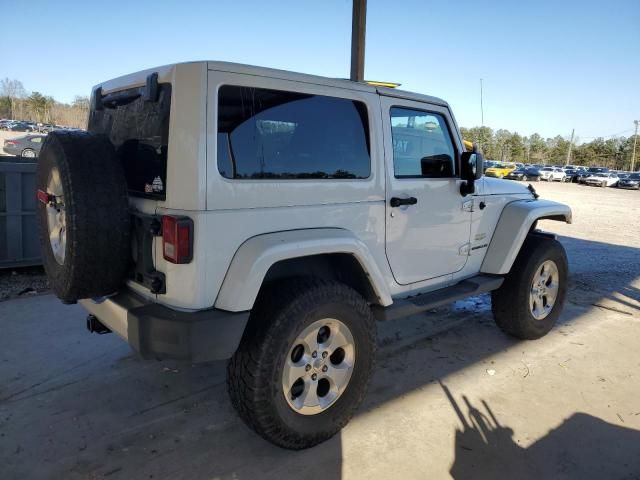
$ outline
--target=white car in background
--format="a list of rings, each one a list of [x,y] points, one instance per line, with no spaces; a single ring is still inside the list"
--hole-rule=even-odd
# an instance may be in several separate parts
[[[596,173],[586,178],[585,184],[593,186],[608,187],[616,185],[620,179],[616,173]]]
[[[557,181],[564,182],[566,178],[566,174],[561,168],[551,167],[545,167],[540,170],[541,174],[541,180],[550,181]]]

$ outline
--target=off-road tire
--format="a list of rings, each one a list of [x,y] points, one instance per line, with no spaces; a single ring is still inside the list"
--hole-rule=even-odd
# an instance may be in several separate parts
[[[227,381],[230,398],[239,415],[247,425],[264,438],[280,447],[297,450],[312,447],[332,437],[346,425],[364,398],[373,367],[376,348],[376,334],[375,323],[371,308],[365,299],[353,289],[338,282],[304,277],[286,281],[277,282],[262,290],[254,308],[240,346],[228,364]],[[298,333],[308,325],[321,318],[336,318],[347,326],[353,336],[356,352],[354,367],[349,383],[340,397],[325,410],[314,415],[303,415],[293,410],[287,402],[282,389],[281,378],[284,362]]]
[[[540,338],[548,333],[552,329],[561,313],[566,296],[568,277],[568,263],[565,251],[561,243],[552,238],[529,233],[512,267],[503,284],[499,289],[492,292],[492,312],[497,325],[503,332],[520,339],[531,340]],[[544,319],[538,320],[532,316],[529,306],[529,296],[534,275],[538,269],[545,260],[553,260],[558,268],[559,278],[559,291],[554,305],[550,313]]]
[[[108,138],[81,131],[55,131],[48,134],[40,152],[36,176],[36,188],[46,192],[51,169],[57,168],[60,174],[64,199],[67,235],[64,261],[62,265],[56,261],[49,238],[46,205],[38,201],[36,212],[40,231],[42,259],[50,286],[58,297],[66,303],[73,303],[79,299],[97,297],[110,294],[117,290],[125,278],[131,256],[131,238],[127,186],[122,164]]]

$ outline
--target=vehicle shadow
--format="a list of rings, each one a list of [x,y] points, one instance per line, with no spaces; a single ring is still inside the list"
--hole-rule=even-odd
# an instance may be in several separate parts
[[[225,363],[187,365],[174,362],[144,361],[132,354],[116,335],[94,336],[83,331],[85,312],[78,306],[63,306],[51,295],[0,303],[3,332],[0,343],[0,478],[212,479],[295,478],[342,479],[345,453],[341,434],[310,450],[292,452],[275,447],[253,433],[237,418],[225,391]],[[388,403],[457,372],[484,362],[492,355],[515,347],[519,342],[501,333],[493,323],[487,295],[411,319],[380,324],[379,366],[355,422]],[[486,405],[484,414],[465,401],[469,419],[456,436],[456,458],[451,474],[458,478],[528,478],[529,470],[546,475],[546,470],[535,470],[547,458],[568,458],[564,468],[573,473],[574,461],[583,461],[606,479],[639,443],[637,432],[615,427],[585,414],[576,413],[550,434],[525,449],[513,443],[511,430],[497,422]],[[563,237],[570,261],[571,279],[568,303],[553,336],[585,321],[583,314],[597,303],[636,314],[640,273],[640,249]],[[411,350],[413,362],[398,361]],[[506,462],[515,473],[509,476],[500,462]],[[603,465],[593,465],[599,457]]]
[[[467,410],[466,416],[447,387],[440,383],[462,426],[455,431],[455,459],[450,470],[451,476],[456,479],[492,480],[502,478],[510,478],[522,480],[537,480],[543,478],[574,478],[579,479],[636,478],[640,471],[640,431],[614,425],[585,413],[576,412],[542,437],[527,447],[521,446],[514,442],[514,430],[500,423],[486,402],[481,400],[483,409],[474,406],[465,395],[461,395]]]

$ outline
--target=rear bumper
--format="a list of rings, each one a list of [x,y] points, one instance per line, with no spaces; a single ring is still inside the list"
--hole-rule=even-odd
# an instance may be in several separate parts
[[[15,148],[9,147],[3,147],[3,149],[4,153],[8,155],[19,156],[21,152],[20,150]]]
[[[167,358],[198,362],[229,359],[237,348],[241,339],[249,317],[249,312],[230,312],[214,309],[191,312],[176,311],[155,303],[149,303],[132,292],[122,292],[99,303],[87,299],[79,301],[83,307],[98,318],[100,322],[128,342],[131,347],[145,358]]]

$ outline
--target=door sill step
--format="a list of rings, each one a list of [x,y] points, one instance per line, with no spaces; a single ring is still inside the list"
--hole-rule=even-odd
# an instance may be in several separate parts
[[[382,321],[393,320],[418,314],[428,310],[444,306],[459,300],[469,297],[489,292],[500,287],[504,280],[503,276],[481,274],[462,281],[454,285],[433,291],[421,294],[404,299],[395,300],[392,305],[383,309],[382,314],[378,319]]]

